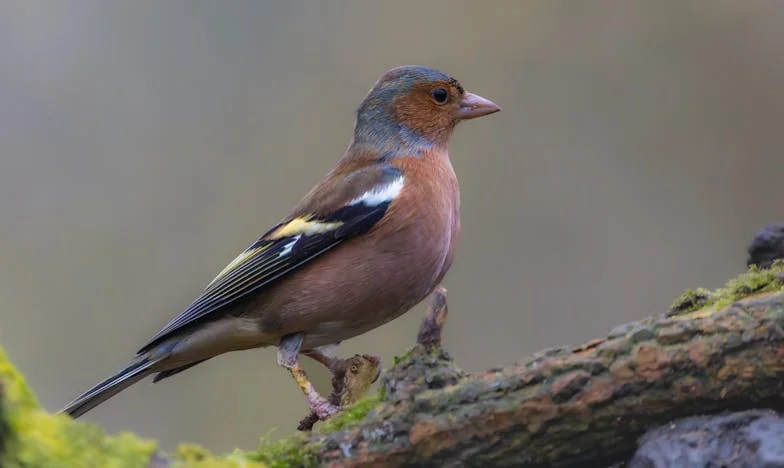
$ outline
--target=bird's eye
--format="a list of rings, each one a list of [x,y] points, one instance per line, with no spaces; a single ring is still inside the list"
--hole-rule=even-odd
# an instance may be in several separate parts
[[[439,104],[445,104],[448,98],[448,93],[446,89],[442,88],[436,88],[436,89],[432,91],[431,95],[435,101],[435,102]]]

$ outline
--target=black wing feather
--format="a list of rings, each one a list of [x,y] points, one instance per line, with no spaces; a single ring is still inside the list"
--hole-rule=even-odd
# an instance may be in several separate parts
[[[301,234],[273,239],[266,238],[282,225],[275,227],[246,249],[238,258],[248,254],[239,264],[218,276],[193,303],[156,334],[138,353],[145,353],[179,330],[198,322],[281,278],[314,258],[335,247],[348,238],[366,232],[384,216],[390,202],[385,202],[374,205],[359,203],[342,207],[326,216],[320,217],[316,220],[323,223],[340,222],[339,226],[326,232],[313,234]]]

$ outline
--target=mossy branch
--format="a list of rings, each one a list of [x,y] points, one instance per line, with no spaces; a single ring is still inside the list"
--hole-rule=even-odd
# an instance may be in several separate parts
[[[0,354],[0,374],[3,396],[2,416],[6,426],[3,466],[298,466],[318,465],[345,466],[453,465],[594,466],[628,460],[637,446],[637,438],[650,428],[690,415],[756,408],[780,408],[784,366],[784,265],[780,261],[768,270],[752,269],[716,292],[688,291],[666,314],[620,326],[602,338],[577,347],[552,348],[514,365],[471,374],[459,369],[440,346],[440,330],[447,316],[443,289],[437,292],[416,346],[385,373],[380,394],[364,398],[308,436],[302,435],[252,451],[217,458],[196,447],[184,446],[170,457],[159,453],[155,444],[126,434],[110,438],[93,426],[43,412],[12,366]]]

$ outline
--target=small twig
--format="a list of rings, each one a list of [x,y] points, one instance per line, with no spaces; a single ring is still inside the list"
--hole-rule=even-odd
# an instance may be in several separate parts
[[[430,347],[441,345],[441,340],[442,330],[447,318],[448,312],[448,308],[446,299],[447,289],[442,286],[438,286],[434,292],[424,320],[420,329],[417,339],[417,344]]]

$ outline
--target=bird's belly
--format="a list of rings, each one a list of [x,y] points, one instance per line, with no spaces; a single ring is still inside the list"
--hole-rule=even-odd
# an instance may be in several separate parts
[[[310,349],[337,343],[366,333],[403,314],[405,310],[394,314],[380,314],[376,315],[377,321],[354,321],[350,320],[342,321],[327,321],[319,323],[314,327],[307,331],[305,337],[303,344],[303,349]]]
[[[300,313],[308,318],[305,347],[320,346],[345,340],[363,334],[384,324],[402,315],[423,300],[436,286],[435,281],[441,269],[445,253],[439,249],[433,252],[419,252],[422,257],[408,261],[390,257],[386,259],[386,265],[375,271],[364,271],[359,267],[344,273],[340,283],[346,287],[323,291],[325,296],[337,294],[345,299],[342,303],[322,309],[315,307],[312,313],[303,309]],[[350,292],[341,294],[341,290]]]
[[[305,332],[305,349],[339,342],[365,333],[398,317],[423,300],[435,287],[443,272],[450,249],[451,232],[448,224],[442,228],[419,233],[414,228],[410,234],[404,233],[394,244],[385,240],[377,241],[372,237],[360,239],[349,249],[335,249],[297,271],[300,281],[279,283],[254,300],[259,327],[264,334],[278,336],[298,332]]]
[[[319,310],[314,310],[312,314],[305,311],[295,315],[306,317],[308,323],[303,326],[306,336],[303,348],[309,348],[326,345],[349,339],[374,329],[404,314],[424,299],[436,285],[429,281],[419,285],[409,284],[404,288],[390,281],[385,287],[369,287],[364,294],[352,294],[352,301],[341,307]],[[432,279],[437,273],[437,268],[427,271],[417,272]]]

